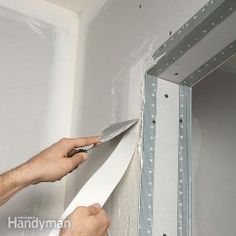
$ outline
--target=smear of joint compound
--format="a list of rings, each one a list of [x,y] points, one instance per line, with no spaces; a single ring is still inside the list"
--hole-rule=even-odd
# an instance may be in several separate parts
[[[113,80],[112,83],[111,95],[113,103],[111,117],[112,122],[117,122],[121,120],[128,119],[132,119],[132,117],[140,117],[141,115],[142,99],[140,95],[142,95],[142,85],[144,78],[145,73],[149,68],[152,65],[153,61],[149,61],[154,50],[157,39],[155,38],[151,43],[150,40],[145,40],[140,47],[133,51],[127,59],[123,66]]]
[[[12,10],[7,9],[3,7],[0,7],[0,16],[5,18],[13,20],[17,22],[23,23],[31,29],[32,31],[41,36],[44,37],[44,33],[43,33],[45,28],[49,28],[51,26],[45,23],[41,22],[40,21],[30,17],[28,17],[19,13],[15,12]]]
[[[32,19],[28,19],[28,22],[26,22],[28,26],[29,26],[31,30],[38,34],[42,35],[43,37],[43,33],[41,27],[41,23],[40,25],[39,21]]]

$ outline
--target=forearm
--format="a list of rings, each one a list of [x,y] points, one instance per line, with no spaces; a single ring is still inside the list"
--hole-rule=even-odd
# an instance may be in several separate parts
[[[0,176],[0,206],[12,197],[15,193],[24,188],[28,186],[33,184],[37,184],[41,182],[53,182],[59,180],[66,175],[74,170],[82,163],[87,159],[87,153],[79,153],[73,156],[74,157],[66,158],[69,151],[76,147],[81,147],[93,144],[94,145],[98,143],[99,139],[96,137],[86,137],[88,138],[74,139],[67,139],[65,138],[47,148],[40,153],[33,157],[25,163],[20,166],[1,175]]]
[[[34,180],[33,179],[28,173],[27,175],[27,164],[24,164],[20,166],[1,175],[0,176],[0,206],[4,204],[6,202],[20,190],[32,184]]]

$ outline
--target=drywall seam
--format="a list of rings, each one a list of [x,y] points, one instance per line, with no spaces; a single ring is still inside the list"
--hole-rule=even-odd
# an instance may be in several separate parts
[[[83,187],[70,204],[62,215],[60,219],[63,220],[70,214],[79,206],[88,206],[94,203],[98,203],[103,206],[123,176],[130,162],[131,161],[137,145],[139,136],[138,127],[136,124],[132,129],[125,133],[120,142],[115,150],[108,159],[100,168],[88,181]],[[50,236],[55,236],[59,234],[59,230],[55,228],[50,234]]]

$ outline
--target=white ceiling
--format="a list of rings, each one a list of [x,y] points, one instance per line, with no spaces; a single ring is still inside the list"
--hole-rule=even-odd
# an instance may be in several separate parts
[[[89,7],[90,7],[93,2],[98,1],[96,0],[47,0],[45,1],[51,2],[55,4],[66,8],[76,12],[79,13],[80,13],[85,10]]]

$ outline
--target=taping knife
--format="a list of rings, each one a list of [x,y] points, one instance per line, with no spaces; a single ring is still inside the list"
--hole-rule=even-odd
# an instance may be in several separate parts
[[[134,125],[140,120],[138,119],[132,119],[134,120],[123,121],[125,122],[116,123],[112,124],[107,127],[101,132],[99,136],[100,138],[99,142],[102,143],[104,143],[111,140],[126,131]],[[68,153],[67,156],[67,157],[71,157],[76,154],[79,153],[83,152],[87,152],[91,149],[97,146],[93,144],[91,145],[90,145],[78,148],[75,148]]]

